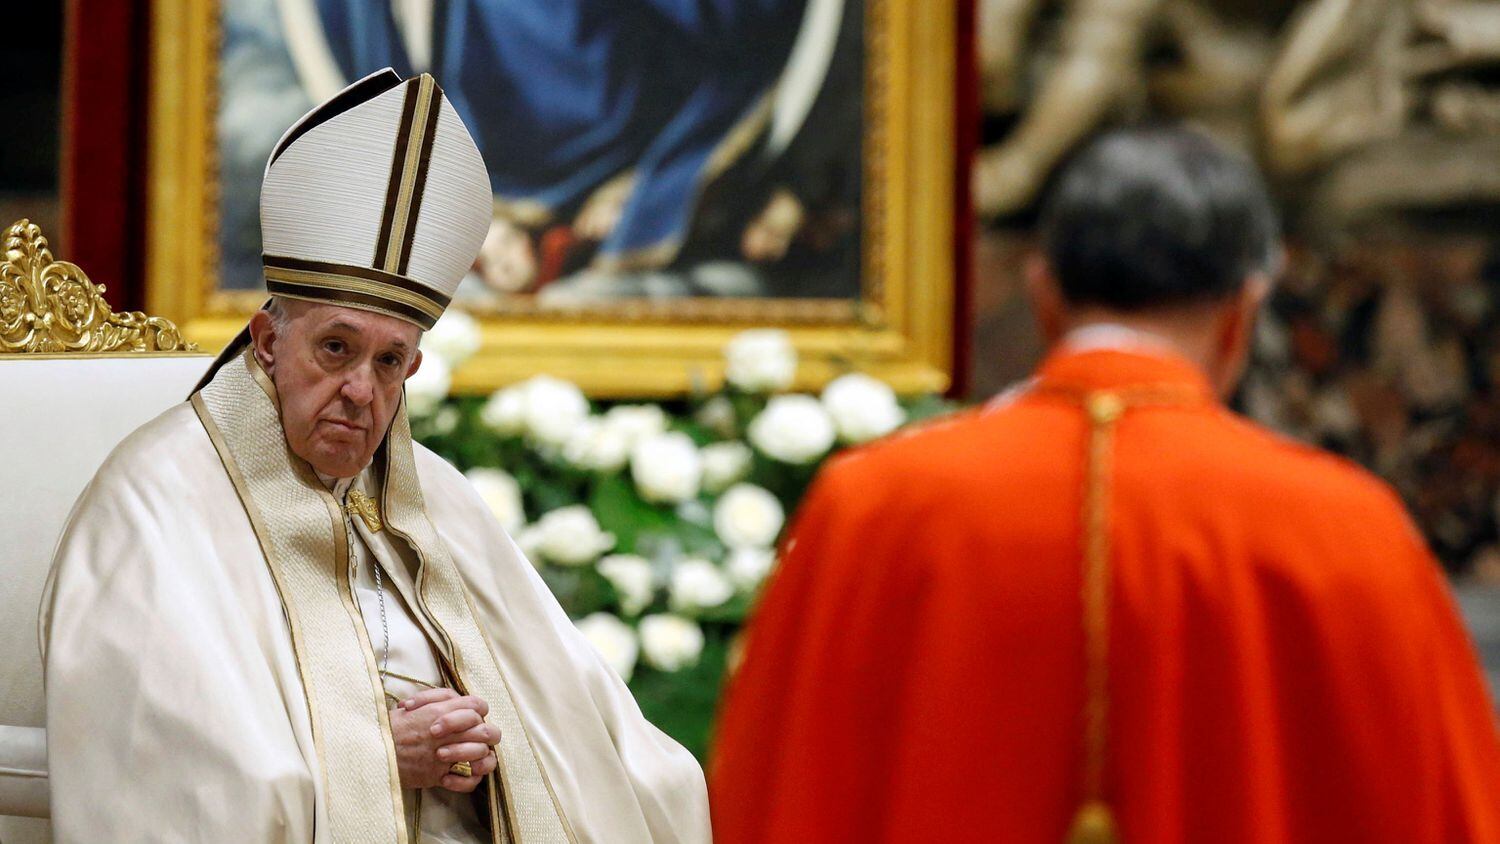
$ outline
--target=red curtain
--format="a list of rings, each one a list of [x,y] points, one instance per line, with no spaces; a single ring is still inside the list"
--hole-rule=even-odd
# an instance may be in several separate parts
[[[980,104],[976,30],[976,0],[958,0],[956,55],[954,237],[953,247],[955,282],[953,337],[953,373],[949,396],[957,398],[967,398],[972,360],[971,346],[973,317],[972,313],[974,226],[975,222],[970,193],[970,171],[978,147],[980,128]]]
[[[116,309],[140,309],[144,303],[146,146],[149,64],[150,0],[68,0],[65,15],[60,190],[66,259],[83,266],[93,280],[106,284],[106,297]]]

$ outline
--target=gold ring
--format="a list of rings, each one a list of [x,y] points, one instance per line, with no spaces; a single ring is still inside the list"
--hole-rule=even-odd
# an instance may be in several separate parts
[[[461,761],[450,766],[450,772],[462,777],[469,778],[474,775],[472,767],[470,763],[466,761]]]

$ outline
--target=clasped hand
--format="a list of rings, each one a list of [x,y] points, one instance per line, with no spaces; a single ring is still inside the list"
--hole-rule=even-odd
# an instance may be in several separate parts
[[[426,690],[404,701],[388,713],[402,788],[413,789],[440,787],[459,793],[472,793],[498,763],[492,749],[500,739],[499,729],[485,722],[489,707],[484,700],[473,696],[461,696],[451,688]],[[474,776],[464,777],[450,771],[450,766],[460,762],[470,762]]]

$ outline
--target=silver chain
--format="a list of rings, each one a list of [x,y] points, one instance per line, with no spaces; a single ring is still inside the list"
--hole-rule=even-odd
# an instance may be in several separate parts
[[[381,676],[386,675],[390,653],[390,636],[388,627],[386,605],[381,568],[377,560],[373,560],[373,554],[370,563],[373,571],[377,587],[377,594],[384,644],[380,672]]]
[[[379,671],[382,677],[386,675],[390,653],[390,639],[381,567],[374,557],[372,552],[369,563],[373,573],[377,588],[377,595],[383,638],[383,649]],[[355,554],[356,531],[353,524],[354,516],[348,512],[347,501],[345,507],[346,529],[348,536],[349,550],[352,558]]]

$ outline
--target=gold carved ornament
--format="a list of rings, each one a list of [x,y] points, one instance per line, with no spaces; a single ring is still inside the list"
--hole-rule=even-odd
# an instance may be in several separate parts
[[[0,265],[0,353],[143,352],[196,351],[196,345],[184,342],[178,328],[171,321],[137,312],[115,313],[103,297],[105,286],[93,283],[76,264],[56,260],[38,226],[23,218],[4,231],[4,253]]]

